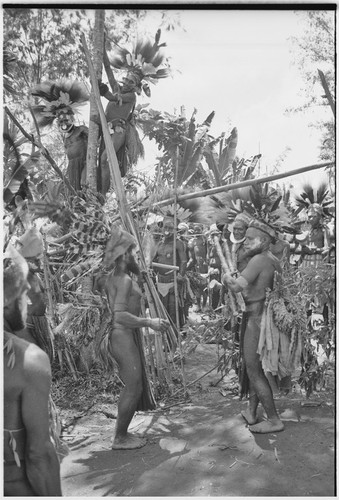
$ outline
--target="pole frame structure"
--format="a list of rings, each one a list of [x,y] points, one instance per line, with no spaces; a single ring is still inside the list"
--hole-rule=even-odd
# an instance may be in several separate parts
[[[202,191],[198,191],[193,193],[189,193],[182,195],[177,195],[177,200],[180,201],[213,195],[221,192],[225,192],[244,187],[263,183],[276,180],[283,178],[300,174],[309,171],[329,166],[334,165],[334,161],[330,161],[328,162],[324,162],[307,166],[291,171],[258,178],[221,186]],[[154,207],[155,206],[159,207],[168,205],[173,203],[174,198],[171,198],[154,203]]]

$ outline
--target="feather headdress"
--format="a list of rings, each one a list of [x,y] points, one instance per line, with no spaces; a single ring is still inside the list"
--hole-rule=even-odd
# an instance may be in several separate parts
[[[282,202],[282,196],[274,189],[270,188],[267,183],[263,185],[260,184],[238,189],[226,194],[223,198],[217,197],[213,198],[216,205],[216,223],[218,224],[234,222],[235,217],[243,216],[249,226],[258,228],[267,233],[273,238],[276,237],[276,232],[285,232],[294,233],[295,229],[293,228],[291,214]]]
[[[74,114],[79,112],[80,107],[84,105],[89,99],[89,95],[86,87],[82,82],[65,79],[61,79],[57,81],[45,81],[31,89],[31,95],[40,98],[45,102],[33,106],[32,108],[37,120],[39,126],[44,127],[51,125],[60,113],[63,112]]]
[[[329,191],[326,182],[322,182],[318,187],[319,188],[315,188],[310,184],[305,184],[303,187],[303,191],[295,199],[297,206],[296,214],[300,213],[304,209],[307,211],[312,209],[318,213],[323,216],[332,216],[328,208],[334,203],[331,197],[329,197]]]
[[[165,78],[170,75],[170,70],[164,54],[162,48],[166,46],[166,43],[159,43],[162,30],[158,29],[154,42],[148,39],[137,40],[131,52],[125,48],[117,48],[114,53],[109,57],[111,65],[117,69],[126,70],[128,74],[135,77],[138,89],[143,90],[148,97],[150,96],[150,91],[148,83],[156,84],[159,79]]]

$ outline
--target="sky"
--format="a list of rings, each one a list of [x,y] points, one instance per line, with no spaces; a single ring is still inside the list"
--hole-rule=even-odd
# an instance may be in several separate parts
[[[332,113],[329,106],[312,108],[308,112],[287,114],[285,109],[303,104],[304,98],[300,93],[303,82],[300,72],[292,63],[294,56],[290,38],[302,34],[302,26],[299,18],[293,11],[273,10],[262,11],[242,10],[202,10],[196,9],[171,12],[180,18],[181,26],[172,31],[163,31],[161,41],[167,42],[166,53],[170,58],[172,77],[162,80],[151,88],[151,98],[139,98],[138,103],[150,102],[151,108],[172,113],[184,106],[188,120],[194,109],[197,109],[196,121],[201,124],[211,111],[216,111],[210,133],[216,137],[224,132],[228,135],[234,126],[238,131],[237,156],[247,158],[261,152],[260,176],[270,172],[281,154],[286,157],[278,171],[287,171],[319,162],[319,132],[308,125],[320,118],[331,119]],[[140,33],[148,32],[152,37],[159,26],[159,12],[150,10],[145,21],[139,24]],[[145,142],[146,158],[137,168],[146,173],[152,174],[157,148]],[[320,83],[313,91],[324,94]],[[310,174],[319,177],[322,172],[318,170]]]

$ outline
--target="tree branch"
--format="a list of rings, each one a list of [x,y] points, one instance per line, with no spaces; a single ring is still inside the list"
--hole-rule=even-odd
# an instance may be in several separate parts
[[[7,114],[12,121],[18,128],[27,139],[34,145],[39,148],[44,157],[48,160],[52,167],[59,176],[63,181],[67,187],[72,193],[76,195],[76,191],[71,185],[67,178],[63,174],[58,166],[51,156],[47,149],[44,147],[40,141],[35,139],[33,135],[25,131],[21,125],[10,111],[6,105],[4,109]]]

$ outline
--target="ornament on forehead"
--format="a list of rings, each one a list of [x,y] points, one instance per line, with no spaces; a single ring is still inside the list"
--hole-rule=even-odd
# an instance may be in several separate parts
[[[272,239],[274,240],[277,238],[277,234],[275,230],[267,224],[262,221],[254,219],[249,223],[248,229],[249,228],[257,229],[267,235]]]
[[[324,214],[324,212],[322,207],[320,204],[314,203],[315,204],[311,204],[307,210],[307,214],[308,216],[313,215],[318,215],[323,216]]]
[[[237,215],[236,216],[234,219],[233,226],[234,228],[234,223],[238,222],[245,226],[247,228],[251,220],[251,217],[248,215],[244,213],[241,213]]]
[[[58,121],[64,120],[67,119],[74,119],[74,113],[72,109],[70,108],[64,108],[62,109],[57,111],[56,113],[56,117]]]

